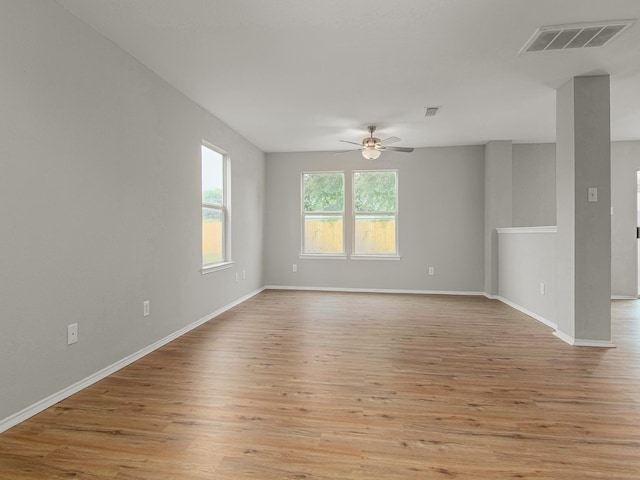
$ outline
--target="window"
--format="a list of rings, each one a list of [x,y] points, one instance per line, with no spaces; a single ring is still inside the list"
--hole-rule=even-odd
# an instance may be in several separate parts
[[[302,212],[303,233],[302,238],[302,254],[335,255],[344,255],[344,172],[324,172],[322,173],[303,173],[302,178],[303,205]]]
[[[367,170],[350,172],[315,172],[302,174],[302,255],[322,257],[345,257],[347,253],[345,243],[345,231],[351,239],[350,257],[355,259],[362,258],[399,259],[398,244],[398,174],[396,170]],[[345,178],[347,179],[346,192],[352,198],[345,217]]]
[[[389,171],[354,171],[353,176],[353,207],[354,229],[353,255],[398,255],[397,238],[397,171]]]
[[[228,249],[229,217],[227,196],[227,155],[208,146],[201,145],[202,189],[202,263],[203,269],[217,266],[229,261],[229,253]]]

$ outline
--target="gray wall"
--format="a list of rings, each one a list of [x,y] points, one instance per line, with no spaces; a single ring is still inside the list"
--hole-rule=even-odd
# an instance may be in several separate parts
[[[636,173],[640,168],[640,141],[611,142],[611,205],[614,210],[611,219],[611,239],[612,285],[611,292],[613,296],[637,297],[637,253],[636,224],[636,198],[637,192]],[[522,144],[513,146],[513,218],[514,226],[528,226],[555,225],[555,144]]]
[[[640,167],[640,141],[611,142],[611,203],[613,210],[611,221],[611,296],[636,298],[637,293],[636,197],[637,193],[636,174]],[[553,213],[555,217],[555,197],[551,203],[548,195],[541,193],[549,190],[550,185],[555,186],[555,144],[530,144],[513,146],[514,156],[513,172],[514,182],[513,194],[514,200],[514,226],[541,225],[551,224],[551,209],[549,204],[553,203]],[[549,298],[539,297],[535,275],[520,276],[519,269],[536,269],[541,267],[542,260],[531,263],[529,259],[534,251],[518,261],[501,264],[501,280],[506,280],[505,291],[501,288],[501,295],[516,303],[549,319],[555,316],[545,312],[545,303]],[[547,297],[554,294],[551,286],[547,284]],[[529,285],[525,291],[518,291],[524,285]],[[507,241],[514,241],[517,236],[512,236]],[[509,278],[517,278],[518,282],[509,281]],[[512,259],[516,250],[510,249]],[[548,219],[536,222],[540,218]],[[541,192],[537,199],[536,192]],[[543,211],[548,214],[540,216]]]
[[[556,233],[536,232],[534,228],[526,232],[514,233],[519,229],[514,229],[509,233],[499,233],[499,251],[500,297],[535,315],[546,324],[555,328],[557,323],[556,282]],[[544,284],[544,294],[541,290],[541,284]]]
[[[0,420],[52,394],[206,316],[263,285],[262,245],[265,166],[262,152],[165,83],[152,72],[51,1],[23,0],[0,2],[0,167],[0,209],[2,246],[0,256]],[[204,139],[229,152],[232,164],[233,252],[235,268],[206,275],[200,275],[200,142]],[[66,346],[66,325],[79,322],[79,344]],[[151,300],[151,316],[142,318],[142,301]],[[246,270],[246,280],[234,281],[234,272]]]
[[[267,155],[267,201],[265,270],[267,285],[286,286],[483,292],[483,262],[484,146],[418,149],[410,154],[387,152],[376,161],[365,161],[358,152],[339,155],[328,153],[275,153]],[[354,260],[300,259],[300,177],[302,171],[344,170],[365,169],[392,168],[399,170],[399,248],[402,260]],[[435,266],[435,276],[428,276],[428,266]],[[291,272],[293,263],[298,264],[298,273]]]
[[[512,226],[512,145],[511,141],[490,141],[485,146],[485,174],[484,190],[485,194],[484,211],[484,292],[493,297],[497,296],[499,292],[498,253],[498,239],[496,228]]]
[[[555,144],[513,144],[513,223],[513,227],[530,226],[549,226],[556,225],[556,195],[555,172]]]
[[[640,140],[631,142],[612,142],[611,165],[612,200],[613,214],[611,218],[612,238],[612,294],[620,296],[637,297],[637,247],[636,230],[637,172],[640,168]]]

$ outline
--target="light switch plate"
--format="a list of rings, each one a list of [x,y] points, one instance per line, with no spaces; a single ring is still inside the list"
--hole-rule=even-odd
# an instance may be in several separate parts
[[[597,188],[593,187],[589,187],[591,188],[588,188],[588,202],[597,202]]]

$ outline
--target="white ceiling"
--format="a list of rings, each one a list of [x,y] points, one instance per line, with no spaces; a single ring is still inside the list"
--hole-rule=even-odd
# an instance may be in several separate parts
[[[640,23],[635,24],[604,48],[519,55],[519,50],[539,26],[596,21],[640,18],[640,0],[179,0],[57,0],[62,5],[157,73],[164,79],[266,152],[335,150],[344,148],[339,139],[360,141],[369,123],[379,125],[379,138],[395,135],[403,139],[399,145],[415,147],[474,144],[510,139],[517,143],[555,141],[555,89],[575,75],[611,74],[612,140],[640,140]],[[425,119],[426,106],[441,106],[438,116]]]

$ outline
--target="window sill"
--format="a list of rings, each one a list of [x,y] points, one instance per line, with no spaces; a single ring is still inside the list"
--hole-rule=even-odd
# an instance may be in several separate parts
[[[234,262],[224,262],[222,263],[221,263],[204,267],[201,268],[201,274],[204,275],[217,271],[218,271],[230,268],[234,265]]]
[[[302,259],[332,259],[343,260],[348,258],[345,254],[299,254],[299,258]]]
[[[342,260],[346,259],[357,260],[383,260],[388,261],[401,260],[402,257],[399,255],[378,255],[356,254],[349,255],[331,254],[299,254],[299,259],[325,259]]]
[[[400,260],[402,257],[399,255],[376,255],[356,254],[352,254],[349,258],[353,260]]]

